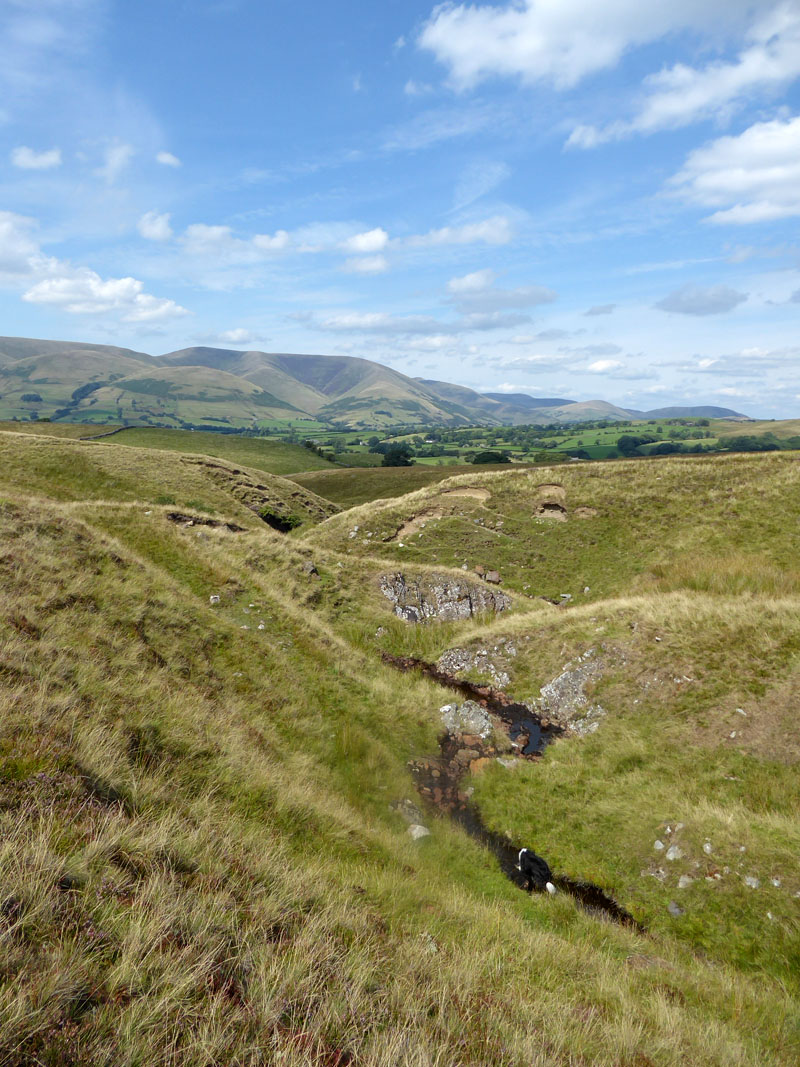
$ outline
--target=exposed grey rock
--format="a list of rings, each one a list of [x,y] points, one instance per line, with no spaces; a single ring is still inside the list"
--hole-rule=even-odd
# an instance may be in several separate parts
[[[215,605],[220,603],[220,595],[209,595],[209,601],[211,605]]]
[[[401,572],[382,575],[379,580],[381,591],[393,603],[396,616],[411,622],[418,622],[433,618],[448,621],[468,618],[486,612],[500,613],[510,607],[511,601],[507,595],[489,590],[477,583],[465,578],[457,579],[448,575],[426,574],[407,576]]]
[[[680,847],[678,845],[672,844],[667,850],[664,857],[669,861],[675,861],[682,858],[684,854]]]
[[[500,584],[502,580],[498,571],[494,570],[486,571],[485,577],[485,581],[492,584]]]
[[[703,852],[707,855],[711,855],[713,850],[712,851],[712,846],[710,842],[706,841],[703,845]]]
[[[538,711],[549,717],[568,724],[581,736],[593,733],[599,728],[599,721],[607,712],[599,705],[590,705],[585,690],[586,683],[602,674],[603,663],[595,657],[594,649],[590,649],[579,658],[577,666],[569,664],[561,674],[540,689],[541,696],[536,703]]]
[[[678,884],[678,889],[686,889],[693,883],[694,879],[690,876],[686,875],[682,875],[679,879]]]
[[[413,824],[408,827],[408,833],[414,842],[430,835],[430,830],[424,826],[419,824]]]
[[[653,846],[656,851],[662,851],[665,847],[664,843],[660,840],[656,840]]]
[[[509,673],[503,669],[505,657],[517,656],[516,647],[509,641],[500,641],[497,645],[472,649],[464,648],[452,648],[442,654],[437,663],[438,669],[454,676],[467,671],[489,676],[494,686],[504,690],[510,683]]]
[[[422,812],[419,807],[410,800],[406,798],[391,805],[390,808],[411,824],[420,825],[423,817]]]
[[[492,733],[493,727],[488,711],[475,701],[468,700],[460,704],[454,703],[445,705],[440,708],[440,713],[443,725],[450,735],[475,735],[485,739]]]
[[[668,913],[674,917],[678,917],[684,914],[684,910],[674,901],[670,901],[667,907]]]
[[[754,876],[745,876],[743,880],[745,885],[753,889],[759,888],[760,882],[758,878]]]
[[[302,572],[310,577],[319,577],[319,573],[315,565],[312,561],[305,561],[302,566]]]

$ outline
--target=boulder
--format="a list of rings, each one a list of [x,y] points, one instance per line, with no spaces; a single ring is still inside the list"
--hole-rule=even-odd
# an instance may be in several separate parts
[[[492,733],[493,725],[488,711],[475,701],[468,700],[460,704],[447,704],[440,708],[441,720],[448,733],[453,736],[468,734],[484,739]]]
[[[420,840],[430,835],[430,830],[424,826],[419,824],[413,824],[408,827],[408,833],[414,841]]]

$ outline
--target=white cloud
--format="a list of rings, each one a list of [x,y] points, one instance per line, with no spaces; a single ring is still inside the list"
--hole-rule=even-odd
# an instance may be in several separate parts
[[[103,179],[109,184],[113,184],[128,166],[135,153],[134,147],[125,143],[116,143],[106,147],[104,154],[104,162],[102,166],[96,169],[95,174]]]
[[[451,301],[462,313],[469,314],[497,313],[502,310],[527,308],[554,301],[557,294],[551,289],[538,285],[525,286],[509,289],[494,288],[495,273],[489,269],[485,269],[452,279],[448,282],[448,290],[453,294]]]
[[[473,272],[463,276],[450,279],[447,286],[449,291],[456,294],[469,293],[487,289],[493,284],[497,276],[493,270],[487,268]]]
[[[484,243],[492,245],[508,244],[512,237],[512,230],[509,220],[503,216],[495,216],[480,222],[432,230],[425,234],[410,236],[400,242],[409,247],[431,247],[443,245],[460,245],[474,243]]]
[[[410,78],[404,85],[404,92],[407,96],[414,97],[418,97],[432,93],[434,90],[432,86],[426,83],[420,83]]]
[[[187,314],[187,310],[171,300],[156,297],[144,291],[143,283],[133,277],[104,279],[94,271],[44,254],[34,236],[36,221],[8,212],[0,212],[0,283],[13,289],[26,287],[22,298],[29,303],[53,306],[72,314],[115,313],[122,322],[136,323],[157,322]]]
[[[747,300],[747,294],[741,293],[727,286],[721,285],[709,287],[703,287],[687,284],[667,295],[654,306],[664,311],[697,316],[704,316],[725,313]]]
[[[706,31],[723,22],[730,31],[753,8],[753,0],[649,0],[615,0],[601,5],[594,0],[516,0],[501,6],[469,6],[444,3],[435,8],[417,41],[448,68],[452,83],[461,90],[493,76],[513,77],[531,85],[544,80],[560,89],[569,88],[589,74],[615,66],[626,51],[683,30]]]
[[[615,304],[608,304],[604,305],[596,305],[591,307],[584,312],[584,315],[590,317],[607,315],[613,313],[617,305]]]
[[[441,333],[445,324],[429,316],[394,316],[381,312],[343,312],[318,320],[311,318],[309,324],[324,331],[398,334],[416,334]]]
[[[20,146],[13,149],[11,153],[11,161],[14,166],[21,169],[36,170],[50,169],[60,166],[62,162],[61,149],[55,148],[38,152],[26,146]]]
[[[173,232],[170,225],[170,213],[160,214],[150,211],[141,216],[137,224],[138,230],[141,236],[148,240],[159,242],[167,241],[171,238]]]
[[[722,137],[691,152],[682,169],[671,181],[671,186],[686,199],[701,206],[720,208],[708,218],[715,223],[745,224],[800,215],[800,115],[789,119],[756,123],[739,135]]]
[[[588,372],[603,374],[624,369],[626,365],[622,362],[617,360],[606,359],[604,360],[596,360],[587,367]]]
[[[282,251],[288,247],[290,243],[290,238],[288,232],[284,230],[277,230],[274,235],[264,234],[257,234],[251,239],[254,246],[261,251],[268,252]]]
[[[389,266],[388,262],[383,255],[374,255],[376,256],[356,257],[347,259],[343,265],[342,269],[349,273],[368,274],[377,274],[386,272]]]
[[[34,220],[11,212],[0,211],[0,279],[12,281],[29,276],[35,269],[37,258],[41,258],[39,246],[32,234],[35,226]]]
[[[29,303],[50,305],[72,314],[88,314],[117,313],[123,322],[138,323],[162,321],[187,314],[187,310],[171,300],[156,297],[143,291],[143,283],[133,277],[102,279],[96,272],[84,267],[73,268],[66,264],[58,264],[58,273],[36,283],[23,294],[23,299]]]
[[[453,211],[461,210],[490,192],[510,176],[511,170],[504,162],[496,161],[480,161],[471,163],[462,174],[456,185],[453,201]]]
[[[159,151],[156,155],[155,159],[159,164],[173,168],[179,168],[182,164],[180,159],[173,154],[167,151]]]
[[[725,116],[738,104],[750,99],[757,92],[773,91],[785,87],[800,75],[800,12],[793,3],[783,3],[758,20],[747,33],[749,42],[733,62],[714,61],[699,69],[680,63],[647,77],[643,83],[647,94],[633,120],[614,122],[602,129],[581,125],[572,132],[567,144],[573,147],[590,148],[607,141],[621,139],[638,133],[648,134],[658,130],[677,128],[707,117]]]
[[[388,243],[389,239],[388,233],[383,228],[375,228],[371,230],[356,234],[349,237],[342,242],[342,247],[347,251],[357,253],[374,253],[383,250]]]
[[[243,346],[261,342],[269,339],[264,336],[256,333],[244,327],[238,327],[216,333],[202,335],[197,339],[208,344],[231,344],[239,346]]]

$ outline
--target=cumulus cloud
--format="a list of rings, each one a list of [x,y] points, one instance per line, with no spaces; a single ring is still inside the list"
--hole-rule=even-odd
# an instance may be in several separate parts
[[[181,160],[171,152],[165,151],[159,151],[156,155],[155,159],[159,164],[173,168],[178,168],[182,166]]]
[[[765,375],[772,376],[785,372],[793,377],[800,355],[800,346],[787,346],[780,348],[751,347],[714,357],[693,358],[672,365],[683,373],[699,373],[717,376],[722,379],[729,378],[750,378],[763,379]]]
[[[671,181],[672,188],[690,202],[706,207],[719,208],[708,219],[715,223],[742,224],[771,220],[800,215],[800,116],[787,119],[778,119],[754,124],[738,136],[725,136],[695,150],[689,155],[682,169]]]
[[[342,269],[349,273],[365,274],[366,275],[383,273],[387,271],[389,266],[387,259],[382,255],[373,255],[375,256],[356,257],[350,258],[345,261]]]
[[[41,170],[50,169],[60,166],[62,162],[61,149],[55,148],[38,152],[26,146],[20,146],[13,149],[10,156],[12,164],[17,168],[29,170]]]
[[[455,277],[449,280],[447,287],[450,292],[456,294],[468,293],[485,290],[493,284],[497,276],[493,270],[486,268],[459,277]]]
[[[595,373],[604,374],[613,371],[621,370],[625,368],[625,364],[617,360],[606,359],[592,362],[586,369],[591,373]]]
[[[402,239],[401,243],[409,247],[432,247],[446,245],[459,245],[475,243],[483,243],[491,245],[507,244],[512,238],[512,229],[509,220],[503,216],[494,216],[480,222],[470,223],[459,226],[449,226],[429,231],[425,234],[415,235]]]
[[[216,333],[201,335],[198,340],[207,344],[230,344],[238,346],[244,346],[265,341],[269,338],[243,327],[238,327]]]
[[[724,285],[704,287],[687,284],[667,295],[653,306],[664,311],[697,316],[704,316],[725,313],[747,300],[747,295]]]
[[[497,288],[493,286],[496,275],[490,269],[484,269],[448,281],[448,289],[452,295],[450,300],[463,314],[486,313],[495,313],[502,310],[523,309],[555,301],[557,295],[553,290],[539,285],[523,286],[512,289]]]
[[[157,297],[145,292],[143,283],[131,277],[104,279],[90,268],[74,265],[43,253],[35,236],[35,220],[7,212],[0,212],[0,283],[13,289],[24,289],[23,299],[29,303],[53,306],[72,314],[114,313],[122,322],[141,323],[162,321],[187,314],[187,310],[171,300]]]
[[[194,223],[187,226],[179,240],[185,252],[193,258],[212,259],[216,266],[228,266],[259,262],[264,255],[282,251],[290,245],[289,233],[280,229],[274,234],[256,234],[249,238],[242,238],[235,235],[231,227],[226,225],[211,225],[203,223]]]
[[[34,237],[35,221],[30,218],[6,211],[0,211],[0,280],[13,281],[29,276],[43,259],[37,242]]]
[[[124,323],[149,323],[167,320],[187,314],[187,310],[171,300],[159,298],[145,292],[142,282],[131,277],[103,279],[95,272],[83,267],[73,268],[66,264],[61,264],[57,273],[36,283],[23,294],[23,299],[30,303],[54,306],[70,314],[87,314],[116,313]]]
[[[682,30],[706,31],[722,21],[731,28],[752,10],[752,0],[653,0],[645,5],[639,0],[616,0],[611,4],[600,5],[594,0],[517,0],[500,6],[440,4],[419,34],[418,43],[448,69],[451,82],[462,90],[493,76],[514,77],[528,84],[546,82],[561,90],[572,87],[589,74],[615,66],[625,52]]]
[[[128,166],[135,153],[134,149],[130,144],[116,143],[106,147],[104,154],[104,162],[94,173],[102,178],[109,184],[113,184],[121,175]]]
[[[355,253],[364,254],[380,252],[387,246],[389,239],[388,233],[383,229],[379,227],[371,230],[353,235],[345,239],[342,243],[342,247],[347,251]]]
[[[584,315],[592,317],[612,314],[616,308],[617,304],[606,304],[604,305],[596,305],[591,307],[584,312]]]
[[[141,216],[137,224],[138,230],[141,236],[148,240],[159,242],[168,241],[172,236],[173,232],[170,225],[170,213],[160,214],[154,211],[150,211]]]
[[[733,62],[714,61],[699,69],[680,63],[651,75],[644,80],[645,96],[634,119],[626,121],[616,121],[601,129],[589,126],[579,126],[572,133],[567,143],[573,147],[590,148],[607,141],[617,140],[636,134],[648,134],[658,130],[677,128],[701,119],[727,114],[737,105],[751,99],[754,93],[777,90],[786,86],[800,75],[800,13],[794,4],[784,3],[758,18],[747,33],[748,43]]]

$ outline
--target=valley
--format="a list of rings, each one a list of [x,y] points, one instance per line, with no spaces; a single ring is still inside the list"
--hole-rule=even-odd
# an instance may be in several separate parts
[[[797,978],[800,817],[796,710],[800,672],[800,575],[796,560],[800,468],[791,451],[489,468],[285,469],[310,453],[300,445],[226,437],[215,453],[63,436],[30,425],[0,432],[2,651],[0,655],[0,947],[0,1062],[18,1065],[121,1063],[207,1063],[397,1064],[794,1064],[800,1051]],[[527,895],[505,875],[502,856],[523,845],[543,855],[562,885],[593,885],[641,925],[609,922],[569,893]],[[442,772],[459,766],[452,799],[481,822],[474,836],[442,809]],[[327,479],[393,478],[360,493],[357,505],[325,495]],[[554,737],[540,752],[526,751],[537,723]],[[504,702],[521,708],[518,729],[494,716]],[[419,661],[440,672],[398,671],[391,662]]]

